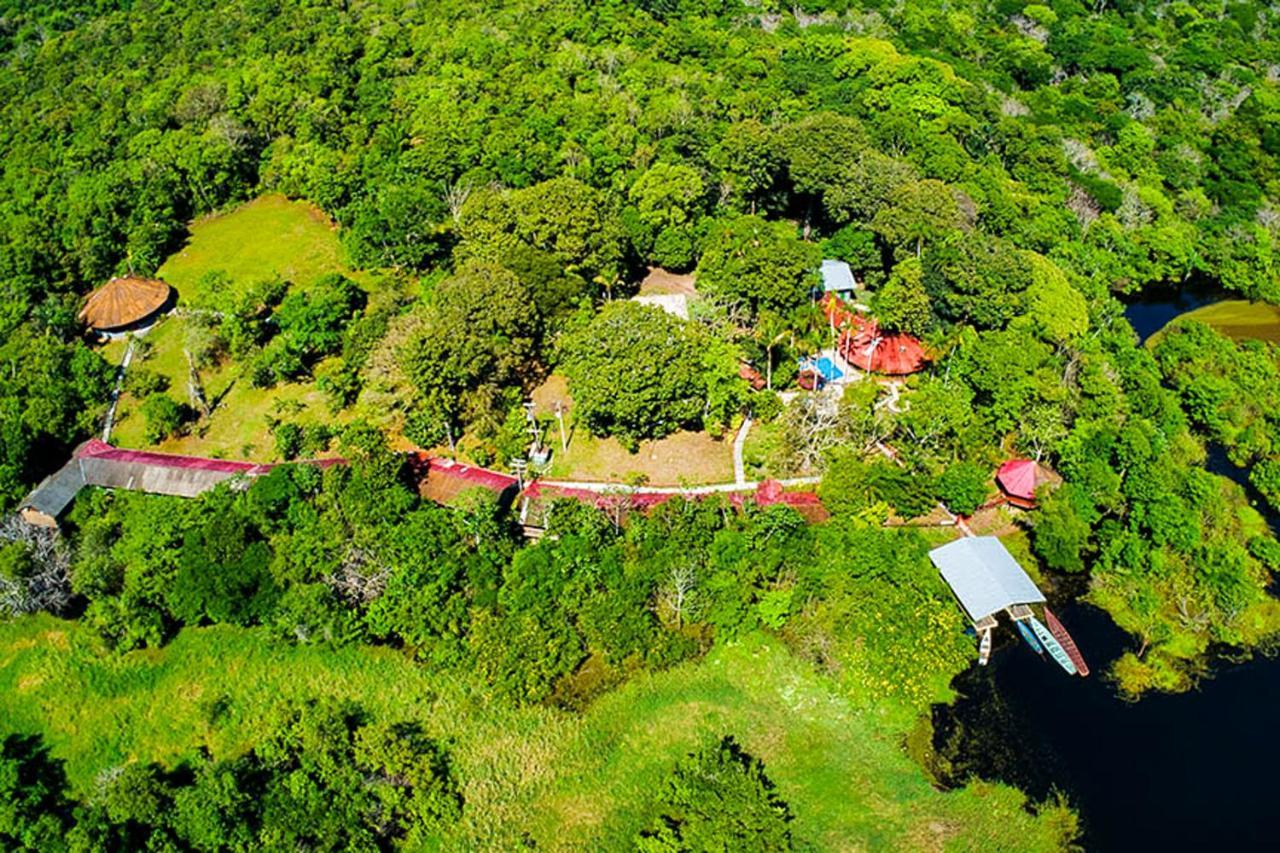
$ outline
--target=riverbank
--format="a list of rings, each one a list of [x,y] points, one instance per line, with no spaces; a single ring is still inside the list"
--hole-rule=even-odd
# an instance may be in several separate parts
[[[1205,323],[1233,340],[1253,339],[1280,344],[1280,306],[1237,300],[1222,300],[1191,309],[1177,315],[1171,321],[1192,320]],[[1158,343],[1168,325],[1168,323],[1145,339],[1145,345],[1151,347]]]
[[[1093,851],[1208,848],[1267,849],[1273,846],[1272,795],[1267,772],[1280,761],[1280,741],[1272,732],[1272,710],[1280,696],[1280,662],[1266,641],[1246,654],[1212,644],[1206,636],[1195,660],[1194,680],[1187,678],[1180,693],[1148,692],[1138,701],[1124,701],[1109,673],[1138,647],[1139,641],[1089,600],[1098,598],[1079,575],[1080,588],[1050,591],[1051,605],[1072,631],[1097,675],[1071,680],[1009,635],[1001,637],[988,668],[969,668],[952,683],[960,698],[933,710],[935,767],[942,781],[956,782],[975,777],[1014,784],[1037,799],[1063,793],[1081,813],[1083,848]],[[1148,342],[1177,317],[1188,316],[1213,324],[1226,335],[1261,337],[1269,327],[1268,316],[1280,317],[1271,307],[1218,301],[1215,294],[1168,290],[1129,304],[1125,315],[1141,339]],[[1244,530],[1259,531],[1264,519],[1275,531],[1277,522],[1248,482],[1248,472],[1230,464],[1221,448],[1210,445],[1205,468],[1244,489],[1237,509]],[[1137,596],[1134,600],[1151,611],[1156,598]]]

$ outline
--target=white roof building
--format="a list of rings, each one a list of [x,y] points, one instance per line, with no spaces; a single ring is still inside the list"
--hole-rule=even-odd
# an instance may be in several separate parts
[[[1046,599],[1030,578],[997,537],[992,536],[962,538],[929,551],[929,556],[955,594],[964,609],[975,622],[1018,604],[1042,603]]]
[[[827,293],[848,294],[856,290],[856,281],[849,264],[843,261],[831,259],[822,260],[821,273],[823,284],[823,291]]]

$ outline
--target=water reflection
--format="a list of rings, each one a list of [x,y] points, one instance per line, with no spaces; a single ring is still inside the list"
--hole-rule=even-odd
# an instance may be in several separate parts
[[[1084,816],[1086,850],[1269,848],[1273,796],[1267,771],[1280,759],[1280,742],[1271,731],[1276,703],[1280,701],[1280,659],[1261,657],[1239,664],[1223,663],[1196,691],[1178,695],[1151,695],[1134,704],[1121,701],[1103,677],[1073,678],[1008,637],[986,670],[975,667],[955,681],[963,697],[950,707],[935,710],[936,747],[954,763],[953,781],[969,773],[1014,783],[1039,800],[1061,790]],[[1129,638],[1102,612],[1088,605],[1066,604],[1058,614],[1082,642],[1096,673],[1105,672],[1112,661],[1131,645]]]

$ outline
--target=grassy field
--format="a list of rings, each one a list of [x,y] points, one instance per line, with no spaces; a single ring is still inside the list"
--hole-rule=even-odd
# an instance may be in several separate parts
[[[566,425],[570,431],[567,453],[561,453],[558,427],[554,427],[545,440],[555,451],[549,477],[560,479],[603,480],[621,481],[637,474],[643,474],[650,485],[673,486],[728,482],[733,480],[733,433],[717,439],[704,432],[679,432],[660,440],[642,442],[637,453],[631,453],[614,438],[594,438],[583,426],[573,427],[570,416],[566,415]],[[531,395],[538,415],[553,416],[557,400],[566,412],[572,412],[572,402],[564,376],[553,375]]]
[[[450,743],[467,803],[455,843],[458,849],[514,849],[525,832],[543,849],[622,849],[643,822],[646,800],[674,761],[704,736],[731,733],[760,758],[795,814],[794,834],[809,849],[1028,850],[1056,849],[1064,816],[1059,812],[1033,818],[1014,789],[979,783],[951,793],[937,792],[903,750],[904,733],[891,726],[885,701],[872,696],[845,698],[775,641],[758,635],[662,674],[643,676],[599,700],[580,716],[543,708],[515,710],[487,705],[474,686],[416,665],[395,650],[360,647],[335,651],[281,646],[259,631],[223,627],[185,630],[168,648],[106,657],[75,624],[37,615],[0,626],[0,728],[43,733],[80,792],[89,792],[98,773],[123,762],[157,760],[171,765],[203,746],[219,757],[241,752],[255,741],[266,710],[281,700],[321,696],[355,699],[377,718],[416,719]]]
[[[188,242],[161,266],[157,276],[178,289],[181,302],[193,303],[196,298],[196,283],[210,270],[221,270],[237,285],[278,277],[298,285],[306,285],[324,273],[338,271],[350,274],[341,249],[337,228],[318,207],[302,201],[292,201],[281,195],[270,193],[224,213],[205,217],[192,223]]]
[[[1191,319],[1206,323],[1227,336],[1237,340],[1251,338],[1280,344],[1280,306],[1237,300],[1226,300],[1198,308],[1180,315],[1176,320]],[[1148,347],[1154,346],[1163,334],[1163,329],[1150,336],[1147,342]]]
[[[194,221],[188,243],[159,269],[158,275],[178,289],[181,305],[197,304],[196,284],[204,274],[218,269],[228,276],[234,287],[278,276],[302,288],[327,272],[340,272],[361,279],[345,264],[336,226],[314,205],[269,194],[224,213]],[[310,383],[286,383],[270,389],[255,389],[241,374],[241,365],[225,362],[200,373],[207,399],[216,403],[212,416],[185,435],[164,441],[157,448],[171,452],[270,461],[274,456],[274,443],[268,431],[268,420],[285,412],[291,420],[334,423],[321,395]],[[179,401],[188,401],[188,370],[183,350],[186,321],[180,316],[169,316],[145,333],[151,355],[133,362],[169,378],[169,394]],[[122,394],[112,442],[125,447],[148,447],[139,400]],[[103,348],[104,357],[117,364],[123,354],[123,342],[116,341]]]

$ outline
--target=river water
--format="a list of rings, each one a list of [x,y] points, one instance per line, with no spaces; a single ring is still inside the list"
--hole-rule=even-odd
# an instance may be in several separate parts
[[[935,747],[957,763],[956,782],[968,773],[1017,785],[1038,801],[1058,791],[1081,813],[1087,851],[1280,849],[1275,817],[1277,796],[1270,771],[1280,765],[1280,739],[1273,729],[1280,704],[1280,658],[1257,656],[1245,662],[1218,661],[1196,690],[1180,695],[1151,695],[1135,703],[1123,702],[1103,676],[1111,663],[1135,643],[1100,610],[1066,597],[1050,604],[1071,632],[1094,673],[1087,678],[1071,677],[1021,643],[1011,629],[1002,628],[988,668],[973,667],[954,681],[960,697],[954,704],[934,709]],[[1213,301],[1212,296],[1171,292],[1127,306],[1126,315],[1144,340],[1180,313]],[[1217,449],[1211,451],[1208,468],[1247,486],[1247,477]],[[1274,529],[1280,528],[1273,513],[1268,515]]]

